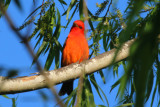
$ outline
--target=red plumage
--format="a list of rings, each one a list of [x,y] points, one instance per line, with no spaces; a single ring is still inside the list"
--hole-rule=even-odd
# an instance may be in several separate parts
[[[62,58],[61,63],[61,67],[63,67],[76,62],[80,62],[79,63],[89,58],[89,49],[87,41],[85,37],[84,30],[85,32],[85,27],[83,22],[79,20],[76,20],[73,24],[73,25],[67,38],[63,47]],[[73,80],[69,80],[65,82],[64,82],[59,93],[60,97],[61,96],[67,93],[69,95],[73,90]]]

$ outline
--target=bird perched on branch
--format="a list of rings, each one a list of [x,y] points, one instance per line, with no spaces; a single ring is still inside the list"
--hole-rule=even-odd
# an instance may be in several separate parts
[[[74,21],[73,26],[72,26],[69,34],[67,38],[63,47],[62,58],[61,63],[61,67],[63,67],[73,63],[79,62],[79,63],[89,58],[89,50],[88,43],[85,36],[84,31],[85,31],[85,27],[83,22],[79,20],[75,20],[77,21]],[[64,82],[59,92],[60,97],[61,96],[66,94],[66,92],[69,96],[73,90],[73,80],[69,80],[65,82]]]

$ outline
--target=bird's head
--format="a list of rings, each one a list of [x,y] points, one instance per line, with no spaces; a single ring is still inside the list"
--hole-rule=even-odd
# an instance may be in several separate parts
[[[80,20],[78,20],[74,21],[74,22],[71,29],[75,29],[74,28],[78,30],[78,29],[84,32],[85,29],[84,22]]]

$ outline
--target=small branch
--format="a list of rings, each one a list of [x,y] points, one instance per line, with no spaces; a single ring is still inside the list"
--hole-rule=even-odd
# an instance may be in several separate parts
[[[150,9],[142,10],[138,13],[142,13],[150,11],[154,9],[155,8],[148,8]]]
[[[77,100],[75,104],[75,107],[79,107],[79,106],[81,102],[83,88],[84,80],[84,78],[86,74],[85,73],[85,67],[83,67],[83,70],[82,70],[78,84],[77,95],[77,99],[76,97]],[[88,0],[83,0],[83,8],[84,18],[85,16],[84,21],[88,21],[88,10],[86,5],[87,1]],[[88,29],[86,28],[88,27],[86,23],[85,25],[85,29]],[[84,32],[86,38],[86,30],[85,33]],[[84,52],[83,54],[85,54]]]
[[[103,23],[105,20],[105,16],[106,18],[109,11],[111,4],[112,4],[112,0],[111,0],[106,13],[104,16]]]
[[[109,11],[110,7],[112,3],[112,0],[111,0],[106,13],[104,17],[106,17]]]
[[[37,59],[33,52],[31,47],[28,42],[27,38],[26,38],[19,33],[16,28],[14,24],[13,23],[13,22],[9,16],[8,15],[3,8],[3,7],[0,3],[0,9],[4,15],[6,19],[7,20],[9,25],[14,32],[16,33],[17,37],[23,41],[27,49],[31,55],[33,59],[35,59],[33,58]],[[37,68],[39,71],[43,71],[43,70],[38,60],[35,60],[36,62]]]
[[[43,7],[44,1],[44,0],[42,2],[41,12],[40,13],[40,18],[44,9]]]
[[[1,3],[0,4],[0,9],[2,13],[3,13],[5,17],[8,22],[8,23],[11,28],[16,34],[19,38],[20,39],[23,41],[26,47],[32,58],[33,59],[35,59],[35,62],[37,66],[37,68],[40,72],[41,76],[43,76],[45,79],[46,82],[47,80],[45,88],[46,87],[50,88],[50,89],[53,94],[54,95],[55,95],[57,102],[59,102],[58,104],[62,107],[64,107],[64,105],[57,94],[56,90],[52,87],[53,83],[52,85],[49,79],[46,75],[46,73],[44,73],[39,61],[38,62],[37,57],[32,50],[32,49],[28,42],[27,38],[20,34],[17,30],[14,24],[13,23],[13,22],[4,9]],[[2,82],[0,82],[1,87],[3,87],[4,85],[4,83]],[[36,76],[33,76],[28,78],[27,79],[32,79]],[[24,78],[22,78],[22,79],[23,82],[27,80],[26,79],[27,78]],[[0,89],[1,90],[2,88],[0,88]],[[25,79],[24,81],[23,79],[24,79]],[[18,90],[17,92],[19,92]]]
[[[80,75],[78,84],[77,93],[77,100],[75,104],[75,107],[79,107],[82,99],[82,95],[83,87],[84,82],[85,72],[86,71],[82,70],[82,74]]]
[[[0,77],[0,85],[1,83],[0,91],[0,95],[7,94],[11,94],[24,92],[31,91],[43,88],[47,88],[48,83],[47,82],[46,78],[48,78],[49,79],[51,84],[49,85],[59,84],[67,80],[79,78],[81,75],[83,71],[86,73],[84,74],[90,74],[96,72],[96,71],[104,68],[111,65],[113,61],[113,57],[114,58],[117,51],[116,49],[113,49],[111,50],[93,58],[89,60],[87,60],[79,64],[75,63],[59,69],[53,70],[52,70],[49,72],[44,72],[45,76],[45,77],[41,74],[33,76],[27,77],[22,77],[11,79],[7,79],[3,77]],[[115,63],[124,59],[128,57],[129,55],[129,51],[130,47],[135,40],[136,39],[133,39],[123,44],[117,55],[117,56],[115,59]],[[85,69],[85,72],[84,70]]]

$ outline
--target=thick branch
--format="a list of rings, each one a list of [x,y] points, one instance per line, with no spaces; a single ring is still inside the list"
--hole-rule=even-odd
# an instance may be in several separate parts
[[[85,69],[85,74],[90,74],[95,72],[112,64],[114,56],[115,56],[117,50],[115,49],[111,49],[113,50],[104,53],[96,57],[89,60],[87,60],[79,64],[78,63],[72,64],[68,66],[55,70],[51,70],[50,72],[46,72],[46,75],[50,82],[54,84],[58,84],[70,79],[75,79],[79,77],[80,77],[82,71]],[[35,90],[42,88],[46,88],[47,86],[47,82],[44,77],[44,76],[40,74],[38,75],[26,77],[21,77],[10,79],[8,79],[4,77],[0,77],[0,95],[5,94],[11,94],[18,93]],[[136,40],[134,39],[127,42],[123,45],[119,51],[115,60],[115,62],[121,61],[129,56],[129,51],[131,44]]]

